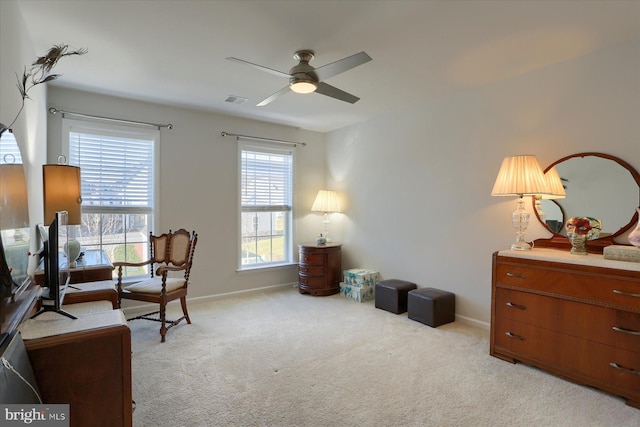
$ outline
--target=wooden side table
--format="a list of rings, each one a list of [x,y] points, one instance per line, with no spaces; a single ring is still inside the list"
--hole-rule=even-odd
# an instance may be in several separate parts
[[[109,280],[113,278],[113,266],[106,253],[102,250],[95,249],[95,250],[85,250],[83,257],[78,260],[75,267],[70,269],[70,284],[105,280]],[[36,284],[43,286],[45,282],[43,266],[41,264],[35,272],[34,277]]]
[[[102,250],[86,250],[82,258],[78,260],[75,267],[70,269],[70,285],[67,289],[63,303],[66,304],[71,304],[94,301],[104,300],[111,301],[113,309],[118,308],[118,295],[114,280],[112,276],[113,272],[113,267],[106,253]],[[41,265],[34,275],[35,283],[41,286],[45,286],[45,280],[43,268]]]
[[[341,244],[328,244],[324,245],[308,244],[299,244],[299,293],[308,294],[315,296],[327,296],[339,293],[340,289],[339,285],[342,273],[341,266]]]

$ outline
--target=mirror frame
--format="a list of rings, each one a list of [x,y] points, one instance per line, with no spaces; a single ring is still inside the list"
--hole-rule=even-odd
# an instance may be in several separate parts
[[[570,159],[579,157],[583,158],[589,156],[593,156],[614,161],[629,172],[638,186],[639,196],[639,205],[640,203],[640,175],[630,164],[615,156],[597,152],[584,152],[567,156],[560,159],[549,165],[544,171],[545,173],[558,164]],[[587,243],[588,252],[593,253],[603,253],[604,247],[615,244],[624,244],[614,241],[615,238],[625,233],[635,226],[638,221],[638,214],[636,210],[627,224],[623,226],[616,232],[607,236],[592,240]],[[551,238],[545,239],[536,239],[534,242],[535,247],[570,249],[571,245],[566,237],[552,231],[540,218],[536,210],[537,209],[533,209],[538,220],[549,232],[553,234]],[[535,203],[535,196],[532,196],[532,203]]]

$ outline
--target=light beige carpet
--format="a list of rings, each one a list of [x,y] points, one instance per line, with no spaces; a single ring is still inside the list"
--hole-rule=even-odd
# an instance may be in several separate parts
[[[489,335],[487,331],[457,322],[434,329],[399,315],[376,309],[372,302],[361,304],[345,300],[341,296],[315,297],[300,294],[290,287],[190,304],[191,325],[181,324],[168,332],[166,343],[160,344],[159,324],[141,320],[131,321],[133,352],[133,396],[138,405],[133,417],[135,427],[182,426],[567,426],[640,426],[640,410],[626,406],[622,399],[554,377],[534,368],[502,361],[489,355]],[[176,314],[180,304],[173,303],[172,310]]]

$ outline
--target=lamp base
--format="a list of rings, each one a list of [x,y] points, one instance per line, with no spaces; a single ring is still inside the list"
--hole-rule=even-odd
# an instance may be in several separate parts
[[[79,241],[75,239],[69,239],[67,243],[64,244],[64,251],[69,261],[69,265],[72,269],[76,267],[76,262],[81,252],[81,245]]]
[[[518,201],[517,208],[512,214],[512,225],[516,232],[516,240],[511,247],[512,250],[531,250],[532,246],[524,240],[524,232],[528,227],[530,215],[525,208],[524,198],[521,196]]]
[[[511,250],[530,250],[533,248],[532,247],[529,243],[522,241],[524,242],[516,242],[511,245]]]

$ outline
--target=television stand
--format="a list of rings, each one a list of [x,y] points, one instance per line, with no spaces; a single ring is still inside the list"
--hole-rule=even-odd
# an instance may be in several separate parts
[[[30,317],[30,319],[34,319],[40,315],[46,312],[52,312],[60,314],[74,320],[78,318],[73,315],[61,309],[57,309],[54,307],[43,305],[40,310]]]
[[[61,308],[62,303],[63,303],[67,285],[62,292],[62,296],[59,301],[47,297],[41,296],[40,299],[40,309],[30,318],[33,319],[37,317],[46,312],[52,312],[60,314],[76,321],[77,317],[66,311]]]

